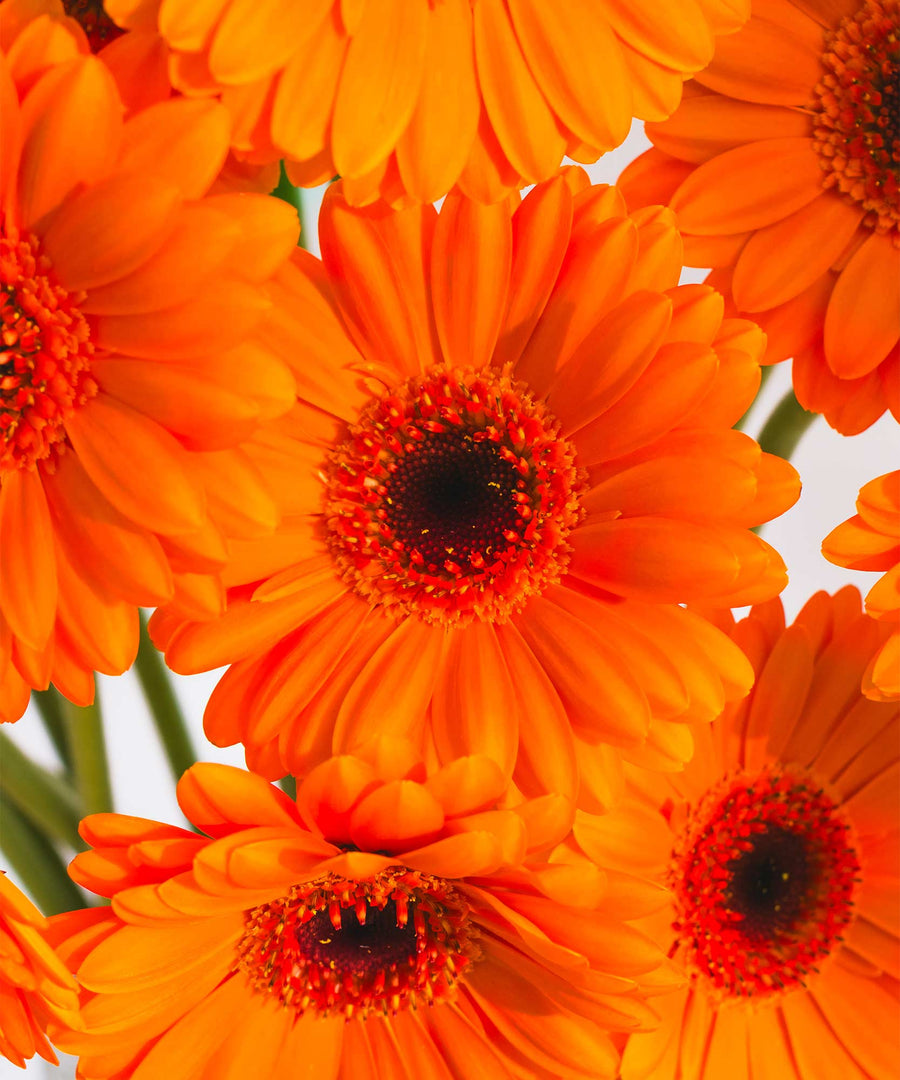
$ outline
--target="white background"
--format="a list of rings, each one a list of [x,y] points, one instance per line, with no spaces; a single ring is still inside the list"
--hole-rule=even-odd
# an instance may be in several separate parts
[[[857,490],[871,478],[898,467],[900,460],[900,427],[888,415],[862,434],[848,439],[836,433],[819,417],[802,439],[792,458],[804,484],[798,505],[762,530],[762,535],[780,552],[788,567],[790,582],[782,596],[789,620],[818,588],[832,591],[850,582],[858,585],[864,594],[879,575],[847,571],[827,563],[819,552],[823,536],[853,513]],[[117,811],[174,822],[182,822],[174,795],[174,784],[157,741],[135,675],[128,673],[119,678],[98,677]],[[174,676],[176,691],[188,716],[201,759],[244,765],[240,747],[220,750],[203,741],[202,710],[220,671],[191,677]],[[614,182],[624,165],[650,145],[637,122],[628,141],[588,170],[595,182]],[[772,373],[752,411],[744,430],[754,436],[790,385],[790,365],[782,364]],[[16,726],[5,728],[32,757],[53,767],[54,754],[37,717],[30,711]],[[303,193],[308,247],[318,251],[314,224],[323,189]],[[57,1070],[36,1059],[27,1070],[35,1080],[53,1077],[62,1080],[75,1076],[71,1061]],[[0,1058],[0,1080],[21,1076],[21,1071]],[[683,281],[701,281],[704,271],[686,270]]]

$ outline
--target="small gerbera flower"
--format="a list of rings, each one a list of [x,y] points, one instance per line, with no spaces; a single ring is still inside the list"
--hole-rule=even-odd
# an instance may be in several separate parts
[[[867,614],[892,626],[892,633],[863,674],[863,691],[867,697],[880,701],[900,700],[900,470],[875,478],[861,488],[856,504],[857,514],[835,528],[824,540],[821,551],[830,562],[855,570],[885,572],[881,578],[868,592],[865,603]]]
[[[671,202],[685,237],[687,262],[716,268],[709,280],[728,295],[736,310],[751,313],[769,334],[769,362],[794,356],[794,385],[798,400],[846,435],[864,430],[889,407],[900,420],[900,190],[900,0],[766,0],[739,33],[722,41],[711,66],[697,76],[695,87],[669,122],[646,127],[655,147],[626,170],[621,183],[630,201]]]
[[[659,950],[622,920],[622,912],[658,904],[658,891],[624,875],[605,876],[594,866],[555,866],[538,857],[569,831],[572,805],[558,795],[498,810],[506,780],[494,762],[474,756],[429,773],[405,742],[374,739],[364,756],[331,758],[300,783],[296,803],[258,776],[228,766],[197,764],[180,780],[177,797],[187,817],[202,833],[120,815],[95,815],[82,822],[82,834],[95,850],[77,856],[70,870],[77,881],[112,900],[112,907],[63,914],[53,920],[55,934],[83,989],[83,1033],[59,1033],[59,1047],[80,1055],[84,1076],[141,1080],[260,1080],[308,1073],[324,1080],[392,1075],[505,1078],[522,1076],[592,1080],[615,1075],[619,1061],[607,1031],[639,1028],[652,1018],[641,989],[672,984],[673,977]]]
[[[215,611],[218,593],[210,573],[224,562],[226,536],[259,534],[274,526],[276,508],[239,444],[265,419],[288,410],[294,398],[289,369],[250,334],[269,305],[263,284],[288,256],[296,240],[297,218],[284,203],[255,195],[204,197],[228,152],[229,116],[219,103],[171,101],[123,119],[121,102],[106,67],[86,50],[84,35],[72,20],[47,14],[28,22],[12,4],[3,4],[2,167],[0,195],[0,720],[15,720],[25,708],[29,687],[46,687],[50,679],[71,699],[83,704],[93,697],[93,669],[118,674],[131,664],[137,644],[137,605],[154,605],[180,595],[198,610]]]
[[[631,1036],[623,1056],[621,1080],[730,1080],[760,1076],[789,1080],[893,1080],[900,1055],[900,1029],[897,1025],[900,923],[900,713],[896,705],[868,700],[860,692],[861,676],[887,631],[862,613],[858,590],[847,587],[833,596],[818,592],[786,629],[780,600],[756,607],[733,630],[733,638],[752,657],[758,679],[748,699],[729,707],[712,725],[696,731],[697,755],[681,774],[665,778],[634,770],[621,809],[606,816],[579,815],[573,834],[588,856],[625,872],[645,874],[671,889],[671,903],[640,924],[687,971],[689,986],[654,1002],[663,1022],[656,1032]]]
[[[45,1033],[51,1018],[61,1031],[78,1024],[78,989],[74,979],[46,938],[47,921],[22,892],[0,870],[0,1054],[21,1068],[36,1054],[52,1064],[59,1064]]]
[[[370,2],[246,0],[107,0],[106,9],[119,25],[139,35],[148,56],[157,48],[149,29],[155,27],[168,49],[171,84],[187,95],[217,94],[233,114],[235,148],[254,162],[290,158],[289,175],[300,186],[316,185],[340,173],[349,202],[361,204],[376,200],[433,202],[457,184],[478,201],[498,201],[511,191],[552,176],[564,155],[588,163],[624,140],[633,116],[661,120],[677,107],[685,75],[702,69],[712,57],[717,35],[734,32],[749,16],[750,0],[595,0],[587,4],[558,4],[535,0],[374,0]]]
[[[188,621],[174,606],[154,617],[154,638],[179,673],[234,663],[208,704],[206,732],[217,745],[245,742],[252,765],[270,777],[302,773],[331,753],[344,753],[376,733],[400,732],[448,760],[473,751],[490,755],[526,789],[575,792],[578,747],[585,787],[605,801],[616,747],[647,766],[677,768],[691,753],[685,718],[709,718],[749,687],[751,672],[728,637],[678,604],[688,600],[741,604],[776,594],[786,580],[779,555],[748,529],[791,506],[800,488],[792,467],[731,428],[756,393],[764,337],[751,322],[723,318],[722,298],[706,285],[679,287],[680,241],[670,213],[660,207],[630,216],[615,188],[590,186],[579,169],[534,189],[514,210],[509,202],[486,208],[455,194],[436,210],[353,210],[333,187],[320,217],[323,262],[301,251],[284,273],[266,340],[294,363],[301,402],[281,428],[276,478],[286,522],[271,541],[239,546],[226,573],[230,607],[220,621]]]

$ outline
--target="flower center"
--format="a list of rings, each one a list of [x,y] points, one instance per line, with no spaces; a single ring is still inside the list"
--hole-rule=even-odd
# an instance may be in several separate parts
[[[762,996],[801,987],[808,972],[829,955],[852,916],[852,896],[859,865],[847,827],[833,801],[806,776],[769,769],[754,775],[739,774],[712,788],[692,812],[673,853],[667,877],[675,895],[677,913],[674,927],[693,974],[722,996]]]
[[[572,447],[560,436],[558,424],[521,384],[512,382],[506,374],[471,372],[442,367],[410,381],[373,402],[329,460],[325,511],[330,547],[345,578],[367,601],[434,622],[461,626],[475,617],[502,622],[522,606],[528,597],[561,577],[570,559],[567,537],[582,515],[578,497],[582,484]]]
[[[92,52],[96,53],[105,45],[125,33],[115,23],[105,11],[102,0],[62,0],[66,14],[76,19],[84,30],[89,42]]]
[[[834,187],[867,211],[864,223],[880,232],[893,232],[895,240],[900,244],[900,0],[863,0],[855,14],[845,17],[828,38],[822,60],[826,73],[815,89],[814,141],[825,173],[825,187]]]
[[[372,1009],[387,1015],[421,1003],[431,1004],[451,998],[460,975],[480,956],[476,930],[468,918],[468,905],[449,882],[402,867],[392,867],[367,881],[350,881],[333,875],[291,888],[289,895],[246,912],[245,934],[238,946],[238,968],[246,972],[256,990],[275,995],[282,1005],[302,1014],[310,1009],[321,1015],[367,1016]]]
[[[97,393],[97,384],[90,375],[90,363],[93,352],[87,321],[74,304],[71,296],[56,283],[49,261],[39,253],[37,240],[29,235],[21,239],[15,231],[8,234],[4,226],[0,239],[0,473],[47,461],[65,448],[65,417]]]

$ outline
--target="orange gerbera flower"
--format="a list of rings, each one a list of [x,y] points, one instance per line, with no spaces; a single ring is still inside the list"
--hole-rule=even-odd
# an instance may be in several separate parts
[[[867,697],[880,701],[900,700],[900,573],[900,470],[873,479],[861,488],[856,505],[858,513],[832,531],[823,542],[822,552],[829,561],[854,570],[887,571],[866,596],[866,611],[870,616],[891,626],[894,630],[879,652],[871,661],[863,676],[863,691]]]
[[[646,127],[655,147],[626,170],[621,182],[630,201],[671,202],[685,236],[687,260],[693,265],[715,267],[710,281],[726,293],[737,311],[752,313],[769,335],[769,362],[794,357],[794,386],[799,401],[846,435],[866,429],[888,407],[900,419],[900,293],[896,286],[900,264],[900,0],[763,0],[742,32],[722,42],[714,60],[669,122]]]
[[[302,773],[331,753],[344,753],[378,732],[404,733],[447,760],[469,752],[486,753],[516,774],[525,791],[575,791],[579,749],[585,783],[604,802],[617,758],[609,743],[647,766],[677,768],[691,753],[688,728],[667,721],[712,716],[751,684],[747,662],[726,636],[677,604],[688,599],[741,604],[777,593],[785,581],[782,561],[748,526],[780,513],[796,499],[799,487],[794,469],[731,427],[755,395],[764,336],[751,322],[722,318],[722,298],[706,285],[679,287],[680,241],[670,212],[659,208],[629,216],[615,188],[590,186],[580,169],[535,188],[521,203],[485,207],[454,194],[439,214],[430,206],[398,212],[351,209],[336,186],[327,196],[320,220],[323,263],[302,251],[280,278],[281,293],[266,339],[294,361],[301,401],[283,427],[282,442],[293,454],[277,475],[286,521],[273,540],[241,546],[226,573],[230,609],[220,621],[189,621],[174,607],[154,617],[155,639],[179,673],[234,663],[209,702],[205,730],[217,745],[245,742],[251,765],[270,777]]]
[[[0,192],[0,720],[15,720],[25,708],[29,687],[46,687],[49,679],[79,704],[92,700],[94,669],[118,674],[131,664],[137,644],[137,604],[154,605],[179,595],[199,611],[216,611],[219,595],[209,572],[223,564],[225,535],[258,535],[274,526],[276,508],[238,442],[252,434],[261,420],[288,410],[294,398],[289,370],[263,344],[247,337],[270,304],[262,285],[291,252],[298,232],[295,214],[278,200],[255,196],[204,197],[228,151],[228,113],[216,102],[182,100],[163,103],[123,122],[121,102],[106,67],[88,54],[83,32],[66,17],[19,18],[22,6],[9,3],[0,10],[3,168]]]
[[[602,818],[579,814],[573,834],[591,859],[668,884],[672,903],[639,925],[688,970],[689,986],[655,1002],[663,1022],[656,1032],[631,1037],[623,1055],[621,1080],[721,1080],[769,1076],[783,1080],[892,1080],[900,1054],[900,1029],[897,1024],[900,923],[900,712],[896,704],[877,703],[861,696],[859,679],[887,631],[862,613],[858,590],[847,587],[833,596],[817,593],[787,629],[780,600],[756,607],[731,633],[755,664],[758,679],[749,697],[697,732],[697,753],[683,773],[665,778],[634,770],[621,809]]]
[[[177,786],[180,806],[203,835],[148,820],[103,814],[84,819],[81,833],[96,849],[77,856],[70,871],[77,881],[112,900],[112,907],[59,915],[53,920],[60,947],[82,984],[84,1033],[59,1032],[59,1047],[81,1055],[81,1076],[138,1080],[259,1080],[296,1074],[298,1059],[319,1079],[415,1075],[427,1080],[478,1075],[486,1080],[521,1076],[586,1080],[614,1075],[619,1061],[606,1030],[640,1028],[653,1017],[640,992],[674,982],[660,951],[621,919],[624,912],[658,904],[659,889],[627,876],[549,864],[538,857],[569,831],[572,805],[557,795],[497,810],[506,782],[496,763],[474,756],[429,773],[402,740],[373,740],[364,756],[331,758],[300,783],[296,805],[277,788],[238,768],[207,764],[192,766]]]
[[[337,173],[344,177],[347,200],[360,205],[381,198],[433,202],[458,183],[469,196],[487,203],[554,174],[564,154],[587,163],[624,140],[633,115],[658,120],[670,114],[679,103],[684,75],[702,69],[712,57],[716,34],[733,33],[749,16],[750,0],[596,0],[589,4],[549,4],[541,0],[379,0],[375,2],[258,0],[106,0],[107,12],[139,38],[126,48],[145,51],[153,67],[160,36],[169,50],[169,73],[173,86],[189,95],[219,94],[235,118],[234,147],[255,162],[290,158],[289,176],[300,186],[320,184]]]
[[[46,939],[47,921],[21,891],[0,870],[0,1053],[15,1065],[25,1068],[25,1062],[37,1054],[53,1065],[59,1062],[44,1034],[51,1017],[61,1030],[78,1025],[78,990],[74,979]]]

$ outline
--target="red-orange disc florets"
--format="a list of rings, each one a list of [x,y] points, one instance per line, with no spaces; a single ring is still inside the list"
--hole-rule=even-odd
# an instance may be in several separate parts
[[[93,351],[87,321],[75,305],[78,298],[71,296],[56,282],[49,261],[39,253],[37,240],[4,230],[0,238],[0,473],[46,461],[62,449],[66,436],[63,424],[68,413],[97,393],[97,385],[89,373]]]
[[[822,60],[826,73],[815,90],[814,141],[826,174],[825,186],[834,187],[867,211],[865,223],[881,232],[892,232],[895,242],[900,244],[900,0],[863,0],[855,14],[844,18],[828,39]]]
[[[309,1011],[322,1015],[364,1016],[373,1010],[388,1015],[422,1003],[432,1004],[452,998],[457,980],[480,955],[476,930],[469,917],[468,905],[448,881],[402,867],[392,867],[367,881],[351,881],[333,875],[293,887],[286,896],[248,911],[245,933],[238,947],[238,968],[245,971],[256,991],[274,995],[283,1006],[293,1008],[299,1014]]]
[[[756,774],[731,776],[709,791],[692,812],[673,853],[668,876],[678,907],[674,926],[691,972],[723,996],[767,995],[803,986],[806,975],[833,950],[852,915],[852,897],[859,866],[847,826],[834,802],[806,776],[769,769]]]
[[[347,581],[369,601],[434,622],[460,626],[475,617],[502,622],[522,606],[527,598],[562,577],[569,559],[568,535],[582,517],[578,497],[582,484],[571,446],[560,436],[558,424],[524,387],[503,374],[441,368],[411,380],[372,403],[330,460],[325,510],[330,546]]]

